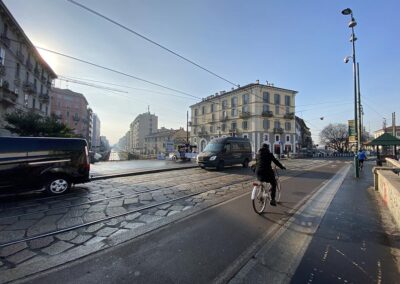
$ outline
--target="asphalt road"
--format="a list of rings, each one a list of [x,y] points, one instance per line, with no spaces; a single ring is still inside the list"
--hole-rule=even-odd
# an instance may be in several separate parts
[[[300,170],[291,172],[296,176],[283,180],[283,190],[281,202],[277,207],[267,207],[265,214],[258,216],[252,210],[249,193],[166,226],[141,237],[92,255],[75,262],[47,272],[29,281],[29,283],[208,283],[217,280],[228,281],[235,271],[232,267],[240,268],[247,261],[246,257],[254,246],[268,234],[280,227],[275,224],[281,224],[291,216],[291,211],[303,202],[317,189],[328,180],[345,164],[340,161],[304,172]]]

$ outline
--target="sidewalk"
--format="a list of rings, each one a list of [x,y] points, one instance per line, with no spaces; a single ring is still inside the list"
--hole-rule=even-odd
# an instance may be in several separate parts
[[[372,164],[368,163],[361,174],[360,179],[356,180],[353,176],[353,167],[341,176],[340,174],[332,180],[314,196],[310,200],[304,208],[300,209],[272,240],[270,240],[242,270],[232,279],[231,283],[395,283],[399,283],[400,275],[398,269],[400,265],[393,256],[400,248],[398,239],[396,244],[386,232],[381,220],[380,207],[384,214],[387,209],[382,207],[378,193],[373,190]]]

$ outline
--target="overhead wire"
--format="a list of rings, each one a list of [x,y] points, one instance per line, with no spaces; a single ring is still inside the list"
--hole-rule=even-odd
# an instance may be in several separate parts
[[[228,83],[237,87],[239,86],[239,85],[223,77],[193,61],[164,46],[149,38],[120,23],[84,5],[73,0],[65,0],[91,13],[96,15],[113,24],[139,37],[159,47],[189,63],[199,68]]]

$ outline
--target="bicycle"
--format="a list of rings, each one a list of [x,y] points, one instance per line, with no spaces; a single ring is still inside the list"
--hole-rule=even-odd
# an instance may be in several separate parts
[[[251,196],[254,211],[258,214],[262,214],[266,207],[267,202],[269,203],[271,200],[271,184],[269,183],[257,181],[258,182],[253,182],[253,188]],[[276,189],[276,194],[275,198],[276,202],[279,202],[281,197],[281,192],[282,188],[278,172],[276,167],[275,165],[274,169],[277,186]]]

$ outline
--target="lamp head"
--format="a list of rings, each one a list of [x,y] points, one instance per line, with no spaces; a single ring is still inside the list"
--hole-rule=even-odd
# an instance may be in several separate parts
[[[352,28],[356,26],[357,24],[357,23],[353,17],[352,18],[348,25],[350,29],[351,28]]]
[[[347,8],[341,11],[343,12],[340,12],[344,15],[348,15],[352,14],[352,10],[349,8]]]

